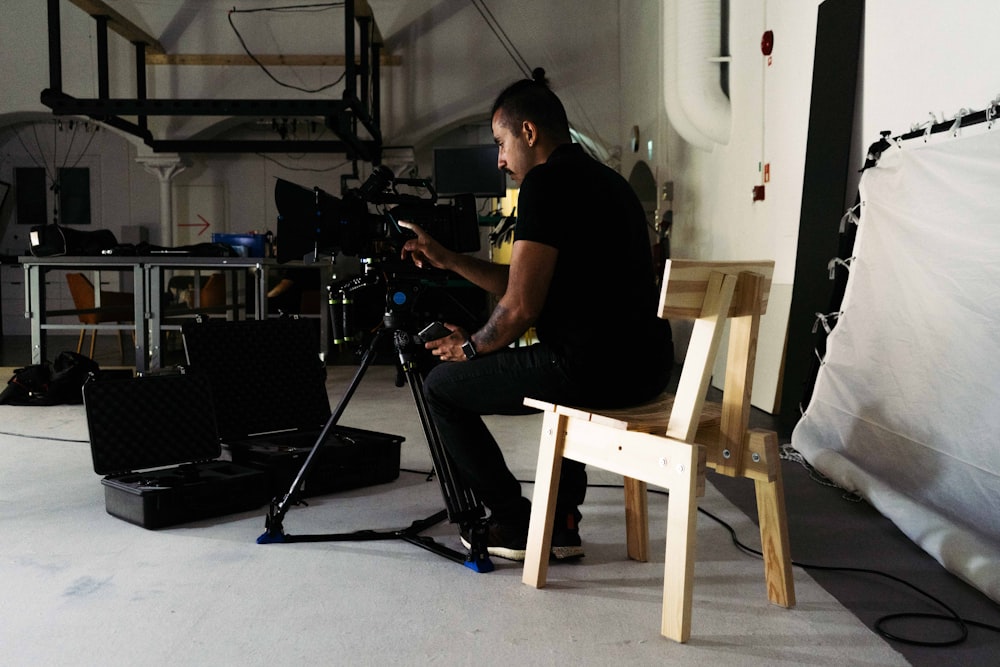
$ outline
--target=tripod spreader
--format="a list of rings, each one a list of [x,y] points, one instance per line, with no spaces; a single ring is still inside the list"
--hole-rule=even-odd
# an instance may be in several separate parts
[[[415,361],[416,344],[408,332],[383,326],[377,332],[364,354],[361,362],[343,396],[323,428],[317,440],[287,492],[280,500],[276,498],[271,502],[265,524],[266,530],[256,541],[262,543],[337,541],[363,541],[393,539],[401,539],[461,563],[477,572],[491,572],[494,568],[487,551],[485,510],[469,488],[461,484],[453,468],[451,460],[443,446],[437,429],[430,416],[423,390],[423,381]],[[423,520],[414,521],[407,529],[386,531],[361,530],[352,533],[319,535],[287,535],[283,529],[283,519],[292,505],[299,503],[297,494],[316,454],[341,416],[376,354],[380,339],[390,331],[399,360],[399,367],[410,388],[430,451],[435,472],[441,487],[446,509]],[[419,533],[447,518],[452,523],[457,523],[463,535],[467,535],[471,546],[467,555],[450,549]]]

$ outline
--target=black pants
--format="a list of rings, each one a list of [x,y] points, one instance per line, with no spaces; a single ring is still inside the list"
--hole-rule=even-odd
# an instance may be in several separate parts
[[[544,344],[537,343],[528,347],[510,348],[464,362],[438,364],[428,374],[423,385],[430,413],[439,431],[442,441],[462,479],[491,511],[493,518],[503,523],[526,524],[531,505],[522,495],[519,483],[507,466],[500,447],[482,420],[481,415],[524,415],[537,411],[523,405],[523,398],[530,397],[549,402],[586,407],[619,407],[650,398],[665,387],[669,376],[669,367],[645,381],[637,381],[636,376],[651,373],[633,368],[619,370],[617,377],[604,374],[595,378],[587,368],[574,368]],[[585,499],[587,478],[583,463],[564,459],[557,499],[557,512],[573,512]]]

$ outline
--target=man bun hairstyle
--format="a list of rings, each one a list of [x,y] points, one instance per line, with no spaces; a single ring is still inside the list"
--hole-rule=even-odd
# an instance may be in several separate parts
[[[550,88],[544,69],[539,67],[533,70],[530,78],[521,79],[510,85],[499,94],[491,108],[491,118],[500,112],[499,121],[501,125],[513,130],[526,120],[530,121],[559,142],[570,142],[569,125],[565,109],[558,97]]]

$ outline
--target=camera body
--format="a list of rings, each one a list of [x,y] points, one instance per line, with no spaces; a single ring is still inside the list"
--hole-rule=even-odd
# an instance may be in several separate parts
[[[475,198],[472,194],[454,196],[451,204],[439,204],[432,184],[426,179],[397,179],[387,167],[379,165],[359,188],[346,190],[340,199],[317,188],[308,189],[279,178],[275,186],[275,202],[279,213],[277,221],[278,263],[301,259],[310,255],[342,253],[353,256],[373,258],[398,256],[402,244],[414,235],[397,223],[402,220],[418,225],[444,246],[457,252],[474,252],[481,249]],[[427,197],[399,191],[400,185],[427,192]]]

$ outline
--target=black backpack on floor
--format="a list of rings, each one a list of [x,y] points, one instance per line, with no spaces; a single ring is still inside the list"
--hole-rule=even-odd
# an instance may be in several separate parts
[[[0,404],[19,405],[39,405],[78,404],[82,403],[82,388],[89,378],[97,374],[100,366],[91,358],[69,351],[59,353],[54,363],[45,362],[16,369],[7,386],[0,394]]]

